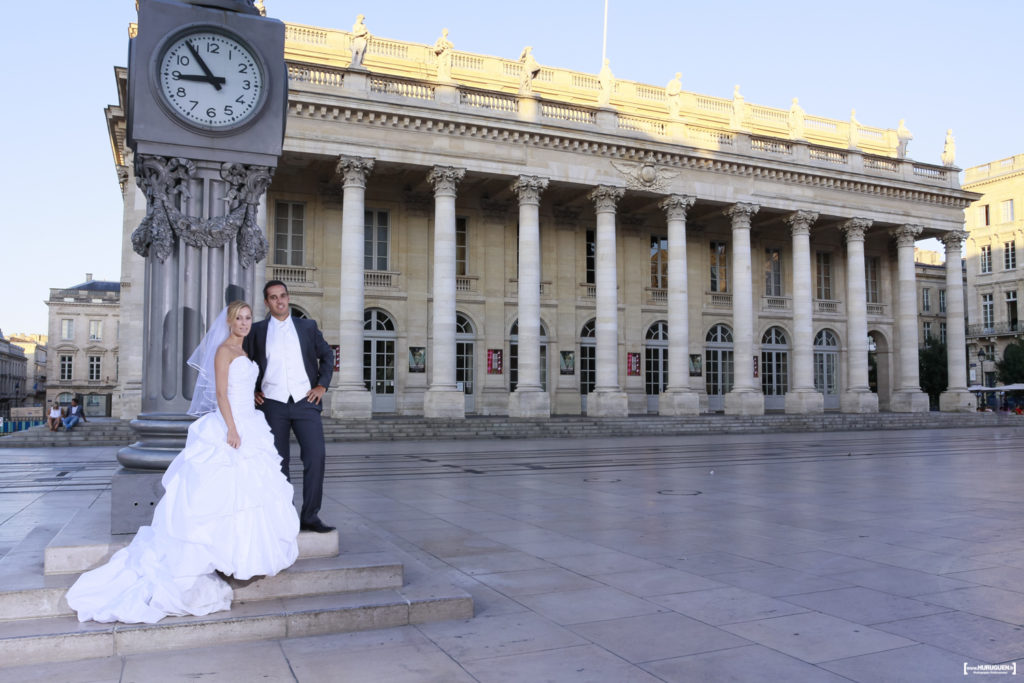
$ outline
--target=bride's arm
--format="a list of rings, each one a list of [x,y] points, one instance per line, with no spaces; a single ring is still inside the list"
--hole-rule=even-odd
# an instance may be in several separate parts
[[[227,425],[227,443],[234,448],[239,448],[241,441],[234,422],[228,397],[228,374],[233,355],[230,350],[222,345],[215,354],[215,374],[217,405],[222,417]]]

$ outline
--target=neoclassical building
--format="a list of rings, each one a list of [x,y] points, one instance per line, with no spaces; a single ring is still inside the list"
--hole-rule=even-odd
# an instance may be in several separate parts
[[[738,89],[728,100],[685,91],[677,78],[662,87],[540,65],[529,48],[517,60],[460,52],[445,39],[429,46],[370,36],[364,47],[348,32],[288,23],[285,55],[290,75],[285,146],[263,209],[270,245],[265,276],[288,282],[296,314],[315,318],[340,355],[328,403],[334,416],[506,414],[512,416],[730,413],[928,410],[918,379],[919,328],[913,242],[935,236],[948,247],[946,304],[951,322],[964,318],[960,262],[964,208],[976,196],[959,188],[958,169],[908,159],[906,132],[808,115],[795,100],[788,111],[747,103]],[[121,102],[106,111],[125,199],[122,317],[129,338],[141,338],[143,264],[128,243],[146,208],[124,142],[125,70],[118,69]],[[942,408],[962,411],[974,406],[966,389],[963,325],[949,324],[950,384]],[[126,345],[121,355],[120,415],[138,414],[141,359]]]

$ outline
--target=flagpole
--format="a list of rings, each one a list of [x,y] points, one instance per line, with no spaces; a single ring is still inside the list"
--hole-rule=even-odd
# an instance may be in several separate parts
[[[607,34],[608,18],[608,0],[605,0],[604,5],[604,23],[603,30],[602,53],[602,59],[601,64],[603,65],[606,58]]]

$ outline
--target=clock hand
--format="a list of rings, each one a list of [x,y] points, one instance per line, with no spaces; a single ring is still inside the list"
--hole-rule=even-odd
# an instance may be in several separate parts
[[[218,84],[222,85],[226,83],[226,79],[223,77],[212,77],[212,78],[199,74],[179,74],[177,78],[178,80],[193,81],[206,82],[215,85],[215,88]]]
[[[218,92],[221,88],[221,84],[226,81],[221,77],[215,77],[198,52],[194,47],[191,42],[186,40],[185,43],[189,50],[197,61],[206,76],[204,80],[214,86]],[[185,79],[189,80],[193,79]]]

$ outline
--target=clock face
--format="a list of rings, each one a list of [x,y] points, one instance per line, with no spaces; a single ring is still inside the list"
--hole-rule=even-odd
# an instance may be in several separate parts
[[[254,52],[241,40],[219,30],[207,28],[194,28],[171,39],[158,54],[156,81],[164,105],[179,119],[192,126],[211,131],[225,131],[241,126],[252,118],[260,109],[265,98],[264,71]]]

